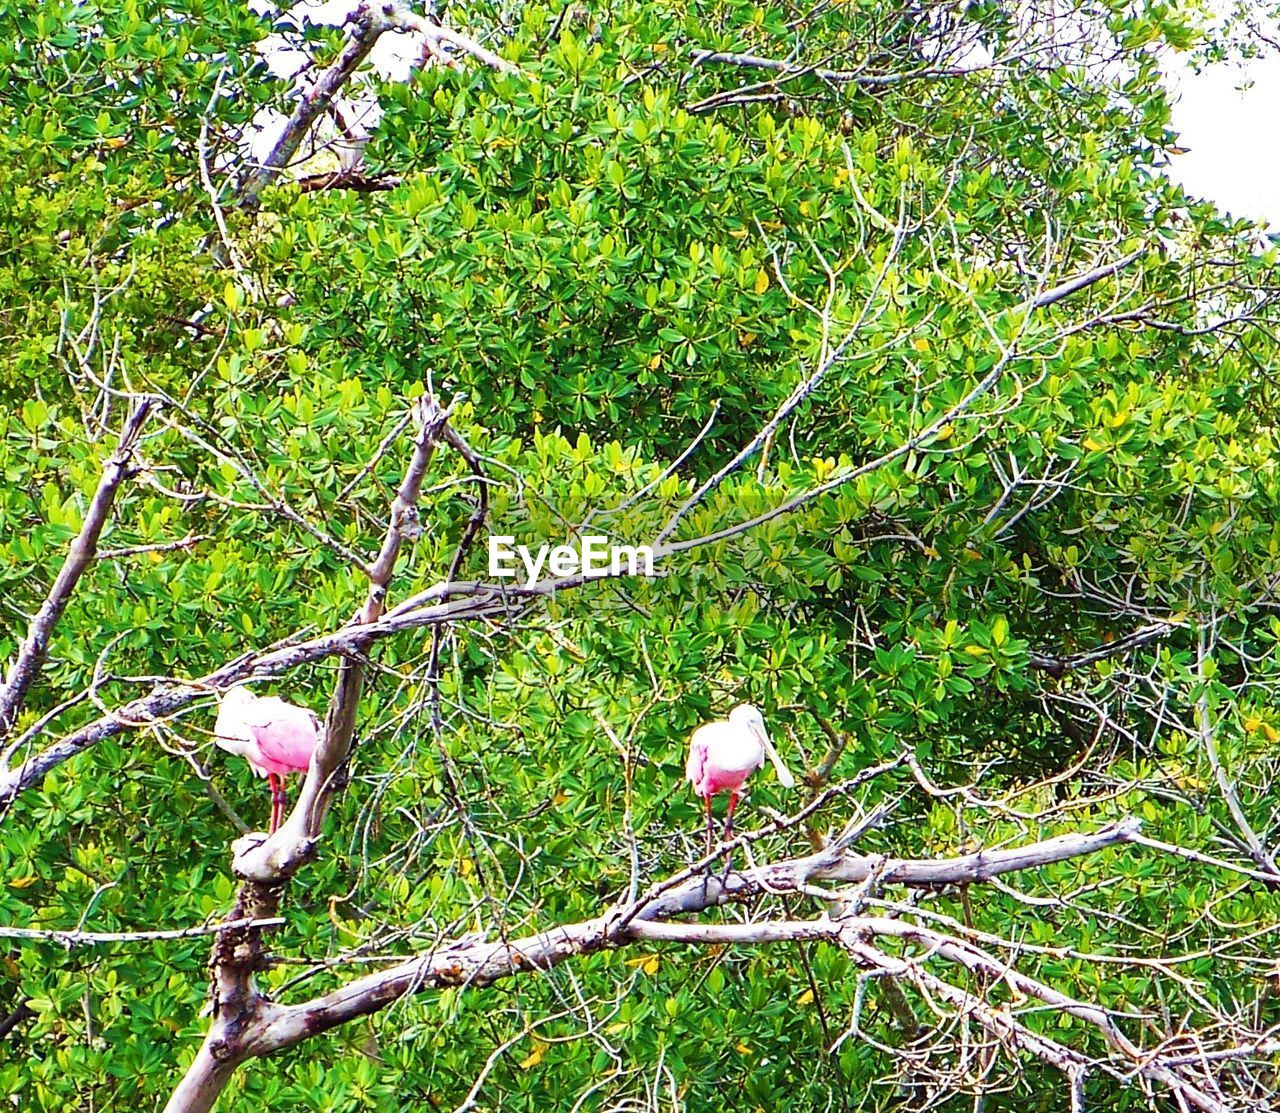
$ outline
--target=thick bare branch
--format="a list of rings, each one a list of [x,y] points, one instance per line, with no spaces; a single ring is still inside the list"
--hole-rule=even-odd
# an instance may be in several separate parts
[[[264,159],[250,170],[238,187],[238,201],[242,207],[251,209],[257,206],[261,194],[290,162],[317,120],[328,108],[335,97],[367,57],[381,35],[393,26],[386,16],[395,8],[393,3],[362,3],[349,17],[350,37],[340,54],[323,72],[312,86],[300,99],[273,147]]]
[[[884,883],[932,886],[985,879],[1008,872],[1034,868],[1130,842],[1140,822],[1128,819],[1092,834],[1069,834],[1019,847],[936,860],[896,860],[846,853],[834,847],[803,858],[782,861],[731,874],[725,882],[715,877],[677,875],[677,882],[657,885],[631,905],[614,909],[603,916],[510,941],[484,942],[470,937],[446,943],[391,968],[357,979],[325,996],[295,1007],[266,1002],[259,1016],[225,1052],[239,1061],[286,1048],[314,1035],[379,1010],[411,992],[455,986],[482,987],[523,972],[546,969],[574,956],[662,934],[645,926],[766,893],[806,892],[816,880],[860,881],[877,871]],[[784,938],[772,927],[753,942]],[[807,938],[811,928],[806,925],[799,938]]]
[[[0,818],[23,790],[37,783],[52,769],[104,740],[166,720],[192,704],[238,682],[279,675],[306,664],[359,651],[396,632],[452,621],[499,616],[511,610],[512,601],[494,590],[476,591],[476,585],[470,585],[473,594],[468,598],[421,607],[364,627],[356,624],[325,635],[269,651],[252,651],[192,681],[167,683],[64,736],[0,776]],[[451,585],[461,591],[465,585]]]
[[[1068,834],[1024,846],[994,850],[979,850],[969,855],[945,859],[895,859],[880,855],[849,854],[836,844],[811,855],[731,873],[723,883],[714,877],[693,876],[665,889],[661,884],[639,898],[637,909],[619,913],[625,919],[662,919],[698,911],[757,892],[806,891],[818,880],[860,883],[874,876],[881,882],[917,887],[936,887],[950,884],[979,883],[1005,873],[1035,868],[1136,841],[1141,823],[1133,817],[1090,834]]]
[[[260,832],[246,835],[233,844],[233,868],[242,881],[233,917],[255,922],[219,934],[211,959],[214,1017],[199,1054],[166,1107],[171,1112],[209,1110],[244,1056],[241,1037],[276,1007],[259,993],[254,977],[264,960],[261,921],[275,918],[288,878],[312,855],[329,806],[342,781],[341,773],[351,753],[370,640],[366,636],[356,641],[342,661],[319,745],[313,754],[297,801],[285,824],[264,839]],[[451,411],[427,394],[414,407],[417,430],[412,455],[391,507],[389,523],[379,554],[368,567],[369,586],[366,597],[352,624],[356,630],[363,631],[383,617],[389,587],[402,546],[419,534],[417,503],[436,446],[445,431]]]

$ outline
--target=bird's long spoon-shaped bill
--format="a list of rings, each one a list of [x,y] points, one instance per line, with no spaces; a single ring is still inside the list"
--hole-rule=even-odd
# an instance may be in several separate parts
[[[794,778],[773,746],[766,730],[760,726],[753,726],[754,732],[762,743],[765,753],[774,767],[779,781],[784,787],[789,789],[795,786]]]

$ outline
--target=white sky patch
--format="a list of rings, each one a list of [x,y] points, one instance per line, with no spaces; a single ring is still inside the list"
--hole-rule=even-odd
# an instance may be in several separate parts
[[[395,81],[407,80],[413,67],[417,63],[424,45],[423,36],[414,33],[392,32],[381,35],[369,56],[370,65],[385,79]]]
[[[333,153],[343,169],[359,169],[365,140],[382,118],[382,109],[370,85],[357,76],[334,103],[349,134],[328,118],[320,122],[314,135],[315,143],[304,147],[301,157],[309,160],[317,149]],[[312,56],[299,46],[300,36],[276,31],[259,42],[258,49],[270,71],[278,77],[296,80],[295,92],[305,91],[314,79]],[[360,0],[302,0],[281,14],[269,0],[250,0],[250,6],[258,15],[302,28],[305,24],[342,27]],[[381,78],[396,81],[407,80],[423,49],[423,37],[411,33],[389,32],[380,36],[369,55],[368,65]],[[287,116],[272,107],[258,112],[246,141],[249,157],[259,162],[271,152],[287,121]]]
[[[1197,75],[1176,54],[1165,62],[1166,79],[1175,98],[1172,123],[1188,153],[1171,157],[1166,173],[1192,196],[1208,199],[1230,214],[1267,223],[1280,232],[1280,146],[1275,141],[1275,128],[1280,115],[1280,57],[1259,58],[1242,65],[1226,63],[1209,67]]]
[[[269,71],[275,76],[283,78],[293,78],[310,63],[310,56],[304,51],[293,46],[290,36],[274,32],[262,39],[257,45],[257,50],[262,56]]]
[[[268,107],[261,110],[255,115],[251,129],[247,134],[245,142],[249,156],[256,164],[261,163],[269,154],[283,131],[288,119],[286,115],[273,108]]]
[[[423,47],[422,35],[402,32],[389,32],[380,36],[369,56],[369,63],[380,76],[389,80],[406,80]],[[302,0],[289,7],[287,14],[279,17],[300,27],[305,23],[321,26],[342,27],[358,5],[359,0]],[[259,50],[273,73],[282,76],[293,76],[311,60],[307,53],[294,47],[286,34],[271,34],[259,44]],[[276,9],[264,0],[251,0],[251,9],[269,19]]]

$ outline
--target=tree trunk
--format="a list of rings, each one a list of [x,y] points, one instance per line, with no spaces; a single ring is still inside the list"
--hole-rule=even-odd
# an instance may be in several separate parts
[[[236,1057],[219,1058],[215,1049],[226,1047],[220,1025],[216,1024],[207,1036],[196,1057],[164,1108],[164,1113],[210,1113],[241,1061]]]

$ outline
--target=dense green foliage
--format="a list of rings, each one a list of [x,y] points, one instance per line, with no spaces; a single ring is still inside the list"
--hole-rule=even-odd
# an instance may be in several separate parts
[[[837,734],[832,781],[909,750],[937,785],[977,783],[973,794],[930,798],[904,766],[858,791],[867,806],[898,801],[865,848],[916,857],[1039,837],[1138,813],[1150,836],[1252,866],[1239,845],[1204,740],[1241,785],[1242,807],[1264,837],[1274,810],[1280,509],[1273,383],[1272,247],[1172,187],[1158,172],[1171,136],[1154,53],[1196,37],[1174,5],[1082,5],[1090,38],[1062,56],[1023,50],[1029,32],[999,3],[924,15],[873,2],[829,5],[804,23],[804,57],[884,82],[798,77],[770,100],[712,101],[769,73],[693,57],[698,49],[783,58],[797,45],[793,10],[722,1],[469,12],[523,74],[437,67],[377,88],[385,111],[366,160],[402,181],[386,193],[273,186],[253,214],[221,202],[234,258],[211,264],[219,232],[200,164],[219,186],[238,158],[235,138],[264,105],[290,111],[289,87],[254,66],[267,24],[239,5],[4,2],[0,49],[0,658],[13,654],[80,524],[127,405],[113,390],[157,391],[169,398],[115,507],[100,557],[76,590],[18,730],[92,685],[33,739],[41,747],[169,676],[197,676],[251,648],[344,624],[366,589],[342,548],[373,555],[405,460],[403,437],[379,448],[424,389],[460,399],[456,418],[490,483],[487,529],[535,546],[592,531],[646,542],[847,336],[842,353],[776,436],[681,519],[676,543],[710,535],[801,498],[796,508],[722,540],[672,553],[653,580],[620,579],[563,591],[502,623],[458,624],[444,639],[441,730],[432,727],[427,631],[380,643],[352,770],[322,853],[291,888],[267,986],[288,999],[350,977],[327,957],[401,952],[474,929],[515,933],[597,915],[628,888],[628,815],[646,883],[681,869],[700,845],[700,806],[681,783],[688,730],[742,698],[760,704],[792,766],[817,770]],[[605,953],[487,990],[426,994],[238,1074],[225,1108],[453,1108],[505,1042],[477,1100],[487,1108],[607,1108],[650,1091],[695,1108],[882,1108],[905,1095],[888,1050],[910,1040],[892,1001],[833,947],[791,945],[706,951],[667,947]],[[212,702],[161,726],[99,743],[23,793],[0,827],[0,925],[107,931],[195,925],[230,908],[232,822],[215,797],[260,826],[267,796],[246,766],[211,747]],[[1073,901],[1032,909],[1008,891],[944,892],[930,906],[989,932],[1070,950],[1022,956],[1023,968],[1074,995],[1196,1029],[1239,1011],[1258,1032],[1280,1022],[1265,976],[1280,909],[1273,893],[1224,871],[1129,847],[1017,877],[1019,890]],[[207,938],[83,947],[9,939],[0,952],[0,1018],[25,1001],[31,1012],[0,1044],[0,1089],[25,1109],[145,1109],[165,1100],[205,1028]],[[441,581],[475,502],[467,462],[442,447],[393,599]],[[1062,1109],[1056,1074],[1027,1060],[987,1108]],[[918,45],[980,36],[998,62],[966,74],[934,72]],[[326,661],[269,686],[322,712],[333,670]],[[1042,667],[1156,624],[1166,635],[1079,669]],[[1234,939],[1230,956],[1188,959],[1178,975],[1082,955],[1187,955]],[[1028,1022],[1097,1054],[1097,1034],[1065,1013],[1038,1013]],[[1038,310],[1036,293],[1133,254],[1121,271]],[[1087,1083],[1102,1108],[1141,1108],[1142,1096],[1100,1073]],[[964,405],[918,446],[840,485],[832,484]],[[799,805],[763,776],[743,814]],[[755,844],[758,859],[806,852],[799,829]],[[854,805],[838,799],[817,816],[819,830],[842,827]],[[868,1042],[842,1042],[857,996]],[[461,578],[486,576],[483,533]],[[338,40],[310,34],[322,61]]]

